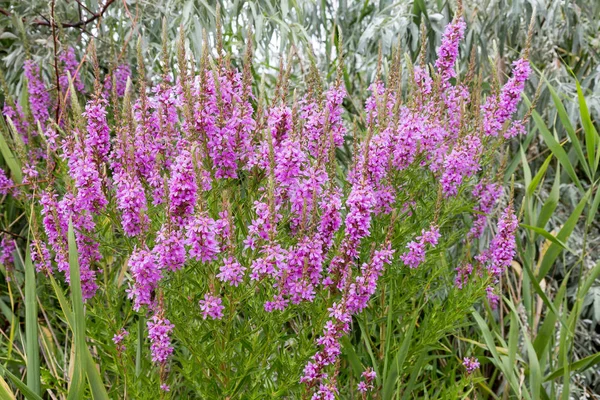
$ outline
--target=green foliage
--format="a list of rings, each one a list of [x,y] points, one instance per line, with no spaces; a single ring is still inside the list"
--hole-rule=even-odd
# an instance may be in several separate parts
[[[344,341],[340,381],[346,382],[339,397],[352,399],[361,372],[368,365],[376,370],[381,399],[438,398],[565,398],[582,395],[578,374],[586,374],[589,389],[600,391],[599,352],[590,338],[600,322],[599,264],[592,257],[598,233],[600,139],[596,129],[600,103],[597,96],[598,68],[598,3],[547,1],[537,11],[532,61],[558,89],[547,84],[538,99],[529,133],[507,169],[506,182],[517,172],[516,191],[523,219],[518,261],[506,277],[504,307],[497,313],[479,303],[485,282],[461,292],[452,288],[453,271],[461,249],[432,253],[425,267],[411,272],[392,264],[369,308],[354,320],[353,334]],[[49,390],[59,398],[158,398],[161,372],[151,365],[145,332],[146,318],[133,312],[125,296],[126,258],[134,244],[122,238],[118,246],[111,228],[118,216],[108,215],[98,223],[106,262],[100,296],[84,306],[79,288],[73,286],[68,300],[64,286],[51,278],[35,277],[29,255],[16,268],[13,283],[3,285],[0,306],[6,321],[2,326],[0,397],[11,399],[19,392],[28,399],[37,399]],[[226,310],[236,308],[221,321],[203,321],[197,303],[209,285],[199,265],[190,265],[190,273],[170,276],[162,288],[180,347],[169,371],[176,377],[171,387],[182,398],[300,398],[298,376],[315,347],[314,340],[326,320],[327,308],[299,307],[264,320],[261,304],[272,295],[249,284],[225,300]],[[419,25],[424,21],[429,37],[427,60],[432,61],[441,28],[452,17],[452,6],[444,2],[340,1],[337,7],[326,1],[224,2],[224,45],[232,54],[240,54],[251,28],[255,36],[257,61],[252,72],[270,92],[275,88],[279,59],[291,45],[296,47],[307,65],[311,49],[326,78],[334,75],[337,67],[336,46],[344,52],[344,83],[354,98],[362,99],[377,70],[379,44],[385,57],[399,41],[411,60],[416,60],[420,47]],[[59,28],[60,46],[75,44],[79,56],[84,54],[92,36],[96,36],[103,73],[124,60],[133,64],[133,38],[142,33],[149,70],[160,71],[161,19],[166,16],[169,48],[176,48],[176,32],[181,24],[196,60],[202,57],[202,29],[214,33],[216,9],[210,1],[177,0],[166,2],[114,2],[99,23],[90,24],[88,29]],[[493,0],[465,4],[469,30],[463,54],[476,47],[482,52],[477,68],[488,69],[486,59],[498,57],[499,75],[503,76],[504,60],[519,52],[526,40],[524,28],[533,11],[529,2]],[[7,87],[22,104],[26,95],[22,66],[28,53],[49,66],[54,62],[49,27],[34,23],[50,12],[47,1],[8,2],[9,16],[0,16],[0,45]],[[401,248],[433,217],[436,192],[423,192],[428,177],[417,173],[397,177],[398,182],[411,182],[404,196],[419,199],[418,211],[393,228],[394,248]],[[32,211],[12,199],[5,199],[1,227],[28,239],[27,215]],[[465,222],[450,215],[470,210],[472,205],[458,200],[439,213],[444,236],[453,243],[467,232]],[[23,179],[18,146],[0,135],[1,160],[17,183]],[[57,2],[56,19],[67,23],[80,20],[78,2]],[[482,361],[482,371],[467,376],[462,373],[461,358],[473,355]],[[126,325],[130,332],[125,343],[127,350],[121,355],[111,341],[112,335]],[[252,203],[257,187],[246,187],[230,203]],[[236,226],[243,232],[251,215],[243,208],[235,211]],[[385,237],[390,219],[375,222],[374,232]],[[357,101],[344,104],[350,115],[356,115],[363,106]],[[303,72],[294,68],[291,81],[302,82]],[[65,176],[66,165],[59,163],[53,175]],[[87,83],[92,81],[91,68],[83,63]],[[10,132],[10,122],[2,120],[2,133]],[[209,202],[217,209],[221,199],[216,194]],[[52,69],[45,69],[45,80],[53,82]],[[339,157],[350,163],[349,148]],[[75,256],[70,273],[78,274]],[[86,7],[98,9],[96,2],[88,1]],[[231,194],[231,188],[223,187],[217,192]],[[77,254],[72,239],[69,252]],[[570,71],[580,80],[572,82]]]

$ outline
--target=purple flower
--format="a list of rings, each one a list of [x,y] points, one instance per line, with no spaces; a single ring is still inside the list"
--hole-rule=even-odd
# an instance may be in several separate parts
[[[40,200],[42,219],[43,224],[50,247],[55,253],[55,260],[58,266],[58,270],[66,274],[67,282],[69,279],[69,267],[67,251],[67,238],[68,220],[66,221],[61,216],[58,209],[57,195],[46,191],[41,194]]]
[[[468,282],[469,277],[473,271],[473,267],[471,264],[467,263],[461,266],[460,266],[455,269],[457,271],[457,275],[455,279],[455,286],[459,289],[463,289],[463,288]]]
[[[492,309],[495,310],[497,309],[500,302],[500,297],[498,294],[494,293],[494,288],[490,286],[489,286],[487,287],[486,288],[486,295],[489,303]]]
[[[228,282],[232,286],[238,286],[238,284],[242,282],[246,268],[241,265],[234,257],[227,257],[224,261],[223,265],[220,268],[220,272],[217,276],[218,279],[223,282]]]
[[[446,197],[455,196],[458,192],[458,187],[462,184],[464,179],[470,177],[480,169],[479,159],[483,150],[480,138],[476,135],[469,135],[464,137],[462,141],[458,143],[444,161],[443,172],[440,181],[444,193]]]
[[[125,337],[129,335],[129,332],[123,328],[122,328],[113,336],[112,340],[115,345],[116,345],[118,353],[122,353],[124,352],[126,348],[124,344],[122,342],[124,341]]]
[[[105,97],[101,95],[100,97],[89,101],[86,105],[84,115],[87,119],[87,135],[85,135],[85,145],[91,152],[93,158],[98,164],[107,161],[110,148],[110,129],[108,125],[106,116],[107,112],[106,108],[108,103]]]
[[[322,398],[324,384],[329,376],[322,370],[329,365],[335,364],[341,352],[340,340],[343,335],[349,332],[351,315],[359,313],[366,307],[369,300],[376,290],[377,282],[383,271],[385,264],[389,265],[392,261],[393,251],[389,243],[382,248],[374,252],[371,262],[363,264],[360,273],[349,287],[343,294],[342,302],[338,304],[334,303],[329,310],[331,319],[326,322],[322,335],[317,340],[317,344],[321,347],[307,364],[300,381],[312,387],[319,383],[319,390],[314,392],[313,398]],[[368,388],[375,376],[374,372],[367,370],[363,375]],[[327,387],[330,393],[337,393],[337,389],[335,385]]]
[[[15,193],[15,189],[13,181],[8,177],[3,169],[0,169],[0,196]]]
[[[64,51],[62,52],[59,58],[60,61],[63,65],[63,73],[59,76],[59,81],[61,89],[65,94],[69,86],[69,81],[67,72],[70,74],[73,81],[74,88],[77,92],[82,93],[86,90],[81,79],[80,73],[78,71],[79,63],[76,58],[75,51],[73,47],[69,47]]]
[[[214,220],[205,213],[203,213],[190,220],[187,227],[187,233],[186,244],[190,246],[189,253],[190,257],[203,262],[208,262],[216,260],[220,251],[216,234],[216,225]]]
[[[448,85],[448,81],[452,78],[456,76],[454,65],[458,56],[458,46],[464,35],[466,24],[461,16],[457,16],[449,25],[447,25],[443,35],[441,44],[438,50],[438,58],[435,65],[437,71],[441,76],[442,82],[444,86]]]
[[[522,58],[513,63],[513,75],[503,87],[499,96],[489,96],[481,107],[483,115],[483,125],[485,134],[491,136],[497,136],[502,130],[505,124],[516,111],[519,101],[527,80],[531,72],[531,68],[528,59]],[[504,135],[507,139],[523,131],[523,129],[517,125],[517,127],[510,130]]]
[[[116,93],[118,97],[122,97],[125,94],[127,79],[131,77],[131,69],[129,65],[125,64],[120,64],[115,68],[114,72],[114,76],[116,83]],[[112,89],[112,78],[110,75],[105,78],[104,88],[105,94],[109,96]]]
[[[373,369],[369,367],[360,375],[365,379],[360,382],[359,383],[357,388],[359,392],[365,393],[371,390],[375,387],[373,383],[376,378],[376,373]]]
[[[496,235],[490,245],[489,254],[489,262],[488,269],[494,277],[499,277],[511,263],[515,255],[516,249],[515,233],[518,226],[518,221],[512,208],[512,204],[509,204],[502,214],[498,223],[498,230]]]
[[[197,186],[196,179],[192,157],[189,151],[184,148],[180,152],[171,168],[171,176],[169,182],[169,209],[170,215],[183,224],[193,215],[196,199]],[[183,147],[183,142],[179,144]]]
[[[354,186],[346,202],[348,213],[345,220],[346,230],[346,234],[351,242],[358,244],[359,241],[370,234],[371,217],[375,204],[375,199],[371,186],[364,184],[359,184]],[[350,248],[350,255],[354,257],[358,254],[356,250],[357,245]]]
[[[467,238],[472,239],[480,238],[483,233],[487,220],[488,216],[492,211],[496,203],[502,192],[502,187],[495,183],[489,183],[479,182],[472,191],[472,194],[478,202],[473,209],[479,213],[475,214],[472,227],[467,236]]]
[[[463,365],[468,373],[472,373],[473,372],[480,367],[480,364],[476,357],[465,357],[463,360]]]
[[[342,222],[341,211],[342,206],[341,195],[341,190],[338,188],[333,188],[323,199],[319,204],[321,212],[318,232],[320,237],[323,242],[325,249],[329,249],[332,245],[334,236],[341,226]]]
[[[148,222],[148,218],[146,214],[147,207],[147,203],[145,195],[144,188],[137,175],[124,171],[121,173],[116,172],[113,176],[116,192],[117,208],[122,214],[121,221],[124,233],[128,236],[135,236],[141,233],[145,229]]]
[[[2,113],[7,119],[10,118],[18,134],[22,137],[25,144],[28,144],[28,133],[29,123],[24,115],[23,110],[20,104],[15,104],[13,108],[12,104],[5,101],[4,106]],[[37,127],[32,133],[33,135],[37,135]]]
[[[199,300],[199,305],[203,315],[203,319],[205,319],[209,316],[213,319],[221,319],[223,316],[223,307],[221,298],[209,293],[205,293],[204,300]]]
[[[165,364],[170,356],[173,352],[173,348],[169,334],[170,334],[174,327],[169,320],[163,317],[161,312],[152,316],[151,320],[147,322],[148,332],[148,336],[151,342],[152,361],[161,364]]]
[[[408,251],[399,257],[403,262],[403,263],[411,268],[416,268],[425,261],[425,254],[426,244],[428,244],[435,248],[438,242],[440,236],[439,229],[436,225],[431,225],[429,231],[422,230],[421,236],[416,237],[416,240],[409,242],[407,246]]]
[[[8,235],[4,234],[0,243],[0,264],[7,266],[8,265],[12,265],[14,262],[14,258],[13,253],[16,249],[15,240]]]
[[[53,271],[51,260],[51,256],[50,252],[47,247],[46,243],[35,240],[32,240],[30,247],[30,252],[32,261],[36,268],[36,272],[43,272],[47,275],[50,275]]]
[[[153,295],[158,283],[162,277],[162,273],[159,265],[157,265],[155,256],[149,250],[135,248],[129,260],[129,269],[132,276],[132,282],[127,290],[128,298],[133,298],[134,302],[133,307],[135,311],[139,311],[140,307],[144,305],[149,306],[153,304]]]
[[[182,268],[186,260],[185,240],[181,231],[177,229],[169,230],[168,225],[163,225],[157,234],[156,241],[156,245],[153,250],[160,270],[167,268],[172,271],[176,271]]]
[[[67,142],[64,148],[65,157],[68,162],[70,176],[74,179],[77,192],[76,197],[77,207],[79,210],[97,214],[106,206],[108,202],[103,192],[101,180],[92,155],[92,147],[84,146],[79,140],[75,140],[70,143]],[[77,131],[73,134],[79,135]]]
[[[39,66],[31,60],[25,60],[24,67],[25,76],[28,81],[29,104],[35,123],[40,123],[43,131],[45,129],[45,124],[49,118],[50,99],[50,95],[41,77]]]

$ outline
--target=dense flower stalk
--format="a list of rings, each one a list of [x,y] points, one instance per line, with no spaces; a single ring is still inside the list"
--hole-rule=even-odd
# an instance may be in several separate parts
[[[86,104],[84,115],[87,119],[87,133],[85,136],[85,145],[91,152],[96,163],[101,163],[107,161],[110,149],[110,129],[107,120],[107,106],[108,102],[104,96],[100,96],[90,101]]]
[[[79,63],[76,58],[75,51],[73,47],[69,47],[61,53],[59,60],[62,64],[63,72],[59,78],[59,83],[61,88],[63,92],[67,92],[69,85],[69,80],[67,72],[69,73],[72,79],[75,90],[80,93],[84,92],[85,87],[81,79],[81,75],[79,71],[78,72]]]
[[[41,77],[39,66],[31,60],[26,60],[24,66],[24,72],[28,82],[29,105],[36,125],[39,122],[43,130],[45,130],[45,125],[49,118],[50,99],[50,95]]]
[[[184,148],[177,157],[174,162],[171,169],[171,176],[169,182],[169,211],[172,218],[183,225],[193,214],[196,201],[197,184],[192,157],[189,151]]]
[[[441,79],[444,85],[448,85],[450,79],[456,76],[454,65],[458,56],[458,50],[459,42],[462,40],[466,26],[462,16],[458,16],[448,25],[447,25],[443,35],[441,44],[438,50],[438,58],[435,65],[437,72],[441,75]]]
[[[161,311],[153,316],[147,323],[148,330],[148,334],[151,344],[152,361],[158,364],[165,364],[170,356],[173,352],[173,348],[171,341],[170,334],[174,327],[174,325],[167,319],[163,317]]]
[[[521,58],[513,63],[513,75],[503,87],[499,96],[489,96],[482,107],[484,133],[490,136],[497,136],[502,130],[505,124],[516,111],[519,101],[527,80],[531,72],[531,68],[529,62],[526,58]],[[505,137],[508,138],[522,130],[519,129],[506,131]]]
[[[157,263],[154,255],[148,249],[135,249],[129,260],[129,269],[132,276],[132,282],[127,290],[129,298],[134,299],[134,310],[138,311],[143,306],[149,306],[153,304],[153,293],[156,288],[158,283],[162,277],[162,273],[160,267]]]
[[[116,85],[115,89],[117,96],[122,97],[125,93],[127,81],[131,76],[131,67],[127,64],[120,64],[115,68],[113,72]],[[113,85],[113,79],[110,75],[106,77],[104,84],[104,90],[106,95],[110,95]]]
[[[18,134],[22,137],[25,144],[29,143],[28,142],[28,133],[29,123],[26,118],[22,108],[20,104],[15,104],[13,108],[12,103],[5,101],[2,113],[7,119],[10,118]],[[37,132],[37,128],[33,133],[35,135]]]
[[[235,258],[231,257],[227,257],[220,268],[220,272],[216,277],[223,282],[229,283],[232,286],[238,286],[242,282],[246,268],[241,265]]]
[[[189,256],[197,261],[208,262],[216,260],[217,256],[220,251],[216,234],[216,225],[214,220],[205,213],[203,213],[191,219],[187,227],[186,245],[190,246],[189,252]]]
[[[489,262],[488,269],[493,277],[499,277],[510,265],[516,253],[516,248],[515,233],[518,226],[518,221],[511,204],[509,204],[502,214],[498,223],[498,230],[496,235],[490,244],[489,255]]]
[[[468,239],[475,239],[480,238],[484,231],[488,218],[502,192],[502,187],[496,183],[490,183],[480,182],[475,187],[472,192],[473,197],[476,199],[477,203],[473,209],[478,213],[474,215],[474,219],[472,227],[467,236]]]

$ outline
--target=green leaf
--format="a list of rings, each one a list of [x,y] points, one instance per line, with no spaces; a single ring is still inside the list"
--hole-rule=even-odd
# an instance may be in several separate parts
[[[575,252],[568,247],[564,242],[548,232],[544,229],[538,227],[525,224],[520,224],[519,226],[526,229],[529,229],[539,234],[552,242],[563,248],[563,249],[575,254]]]
[[[568,369],[572,371],[582,372],[591,367],[595,365],[600,364],[600,352],[597,353],[582,359],[569,364]],[[564,374],[564,366],[555,370],[544,378],[544,381],[550,381],[555,379],[560,376]]]
[[[584,190],[566,152],[553,136],[548,129],[540,116],[536,111],[533,111],[532,115],[536,125],[541,133],[543,139],[556,158],[559,160],[572,180],[583,193]]]
[[[22,382],[18,377],[13,374],[0,363],[0,369],[13,383],[17,388],[23,394],[27,400],[43,400],[40,396],[30,390],[25,383]]]
[[[577,89],[581,120],[583,129],[585,133],[585,141],[587,153],[587,157],[589,161],[588,165],[589,165],[592,177],[595,177],[597,166],[595,159],[595,152],[596,142],[598,140],[598,133],[593,125],[585,99],[580,85],[578,80],[576,80],[576,85]]]
[[[550,193],[548,197],[544,203],[538,215],[536,225],[541,228],[544,228],[549,220],[553,214],[558,204],[559,197],[560,193],[560,164],[557,164],[556,169],[553,186]]]
[[[22,181],[22,170],[20,165],[20,161],[15,157],[7,143],[5,139],[4,134],[0,134],[0,151],[12,174],[15,183],[19,185]],[[8,132],[8,128],[7,128],[3,117],[0,117],[0,121],[1,120],[5,129],[3,129],[4,132]]]
[[[600,278],[600,262],[598,262],[592,269],[589,274],[586,278],[581,287],[579,291],[579,296],[582,301],[584,299],[583,298],[589,291],[591,287],[598,278]]]
[[[580,141],[576,134],[576,132],[572,125],[565,108],[563,104],[558,95],[552,86],[547,82],[547,85],[552,97],[553,101],[562,124],[574,148],[580,163],[585,170],[588,178],[592,179],[592,176],[584,155]]]
[[[33,393],[40,395],[41,389],[38,332],[37,307],[36,282],[35,271],[32,262],[29,250],[29,246],[27,246],[25,265],[25,293],[26,323],[25,328],[26,332],[27,360],[27,385]]]
[[[68,242],[70,273],[71,301],[73,309],[73,318],[74,348],[75,346],[73,365],[74,365],[73,374],[67,397],[68,400],[77,400],[83,398],[84,390],[84,374],[86,361],[85,357],[87,349],[85,341],[85,321],[83,301],[78,260],[78,253],[74,234],[72,221],[70,219],[68,230]]]
[[[356,375],[359,376],[363,371],[362,365],[359,358],[354,349],[348,337],[344,336],[341,341],[343,346],[342,349],[348,360]]]
[[[568,239],[575,227],[582,213],[591,194],[591,189],[586,192],[586,193],[575,208],[573,212],[569,217],[555,238],[564,242]],[[538,282],[547,274],[558,256],[563,249],[558,244],[552,243],[546,252],[541,264],[538,276]]]
[[[0,377],[0,399],[3,400],[16,400],[16,399],[10,388],[7,383],[1,375]]]
[[[535,190],[538,186],[548,167],[552,159],[552,155],[549,155],[534,177],[531,181],[527,188],[527,195],[532,196]]]
[[[540,296],[542,300],[546,305],[554,314],[559,320],[564,327],[566,327],[566,323],[560,315],[558,311],[554,305],[549,299],[541,287],[533,272],[530,267],[528,263],[523,263],[523,267],[530,279],[536,293]],[[545,273],[540,279],[544,277]]]
[[[391,400],[393,397],[397,379],[404,363],[407,357],[410,344],[416,323],[416,316],[413,322],[409,324],[409,328],[405,334],[400,347],[392,364],[389,372],[385,378],[383,386],[382,399],[385,400]]]
[[[589,228],[591,226],[593,222],[597,212],[600,207],[600,186],[596,188],[596,193],[592,202],[592,205],[587,217],[586,224]]]
[[[86,345],[86,371],[93,399],[96,400],[109,400],[109,398],[99,372],[91,354],[89,350]]]
[[[548,312],[539,330],[538,331],[533,343],[538,358],[540,358],[542,354],[546,349],[551,340],[554,336],[554,332],[556,321],[558,317],[555,312]],[[553,308],[557,310],[563,300],[565,294],[570,273],[567,273],[554,299]]]

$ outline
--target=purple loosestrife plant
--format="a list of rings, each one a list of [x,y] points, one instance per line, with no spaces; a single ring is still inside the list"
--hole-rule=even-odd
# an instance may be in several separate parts
[[[163,64],[161,77],[146,77],[142,67],[134,77],[126,64],[118,66],[92,96],[77,92],[61,129],[45,129],[48,147],[35,137],[28,150],[36,157],[25,165],[23,190],[39,212],[31,255],[38,271],[51,274],[58,269],[69,282],[67,229],[73,221],[87,312],[114,319],[112,350],[103,349],[100,336],[95,342],[101,354],[115,353],[123,368],[113,373],[130,376],[130,349],[124,347],[125,332],[148,336],[149,354],[140,340],[140,355],[150,357],[156,366],[140,372],[159,389],[179,397],[218,398],[238,390],[258,398],[273,396],[273,389],[292,397],[319,399],[349,398],[358,392],[362,398],[378,390],[381,369],[376,356],[363,374],[344,371],[344,346],[363,347],[358,337],[384,331],[382,322],[394,317],[392,339],[413,324],[420,346],[429,347],[470,319],[469,310],[487,295],[492,308],[500,305],[500,288],[493,285],[515,256],[516,217],[511,204],[502,214],[492,243],[483,243],[503,187],[486,178],[501,168],[493,152],[524,125],[510,122],[530,70],[525,58],[514,64],[513,76],[498,94],[489,95],[481,105],[481,86],[470,69],[464,78],[455,70],[466,25],[459,13],[445,31],[434,68],[410,64],[403,70],[400,54],[391,61],[388,78],[381,72],[372,83],[362,111],[344,89],[342,71],[334,84],[325,86],[312,66],[307,76],[308,87],[289,88],[292,82],[283,62],[274,97],[266,89],[259,99],[254,98],[250,55],[241,65],[223,52],[218,34],[214,46],[208,42],[199,64],[185,55],[185,44],[179,44],[177,69]],[[37,65],[27,62],[32,120],[49,125],[51,102]],[[72,53],[64,53],[65,70],[74,74]],[[14,185],[2,174],[0,187],[6,195]],[[127,384],[130,397],[149,395],[138,388]],[[87,97],[85,111],[79,115],[78,98]],[[449,362],[448,368],[464,371],[460,360]],[[488,250],[473,258],[473,243]],[[23,122],[16,107],[4,113]],[[117,296],[129,296],[132,306],[124,306]],[[242,363],[250,358],[259,375]],[[349,103],[360,119],[345,111]],[[125,90],[129,78],[138,83]],[[289,70],[297,73],[291,56]],[[167,47],[162,62],[170,60]],[[409,352],[418,345],[411,339]]]

